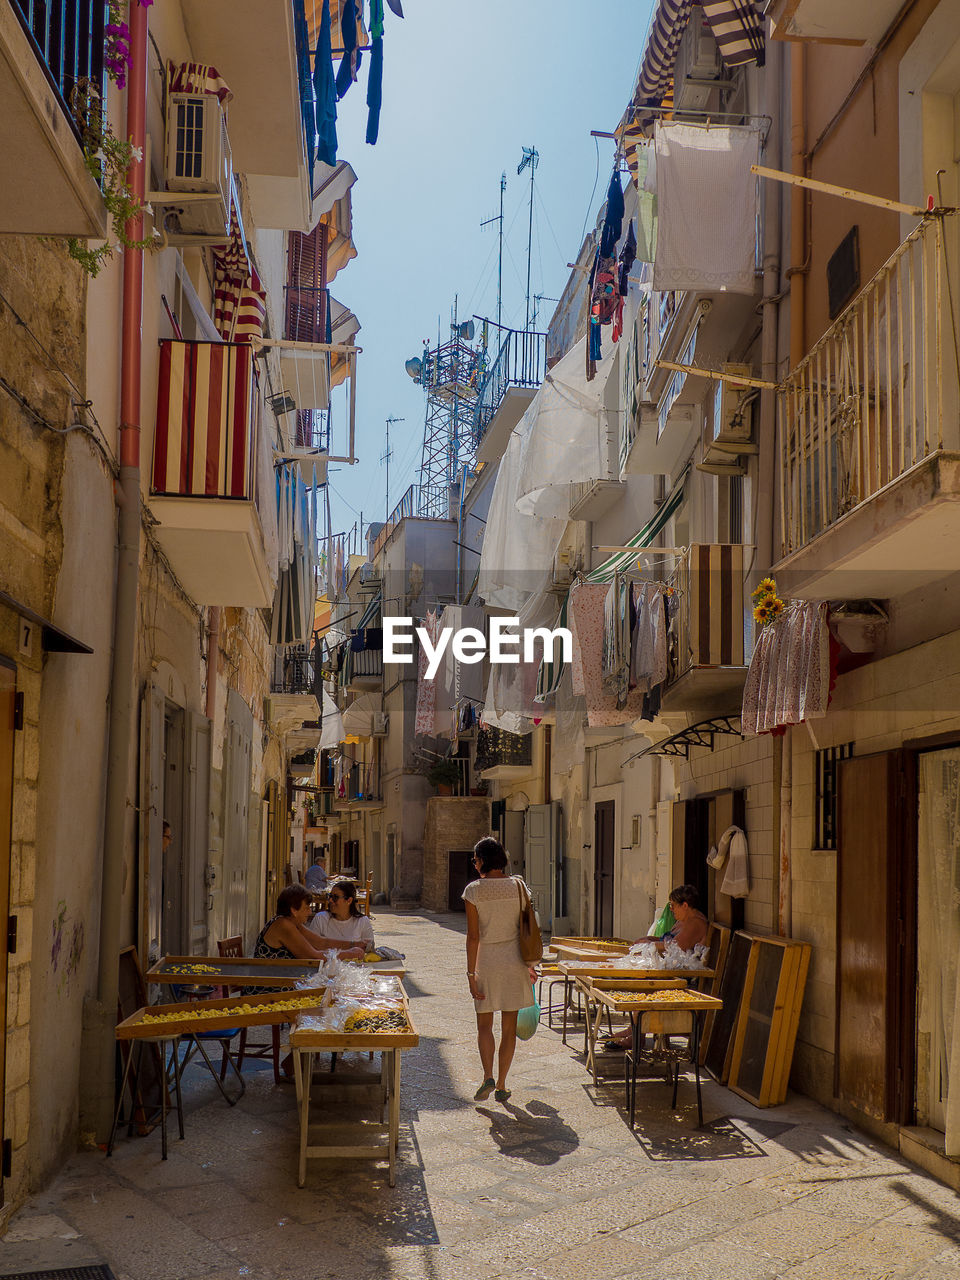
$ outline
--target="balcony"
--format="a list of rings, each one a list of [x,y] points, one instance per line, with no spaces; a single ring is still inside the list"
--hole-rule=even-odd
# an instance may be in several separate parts
[[[894,20],[902,6],[901,0],[843,0],[842,4],[833,0],[769,0],[767,12],[772,21],[772,34],[774,39],[819,41],[857,45],[876,45]]]
[[[331,356],[328,349],[314,350],[315,344],[329,344],[331,340],[330,296],[327,289],[311,287],[287,286],[285,290],[285,338],[304,346],[282,347],[280,353],[281,375],[285,391],[294,397],[299,411],[328,410],[331,387]]]
[[[382,688],[383,674],[383,647],[354,651],[348,645],[340,675],[342,688],[352,691],[374,691]]]
[[[307,167],[301,84],[310,84],[309,50],[305,39],[300,47],[296,38],[298,10],[302,16],[303,0],[180,0],[184,25],[194,61],[214,65],[234,94],[229,113],[231,142],[236,171],[245,174],[254,222],[259,228],[308,231],[310,224],[312,196]]]
[[[960,388],[950,295],[957,297],[958,214],[927,218],[902,244],[785,381],[778,394],[779,542],[778,587],[795,598],[896,598],[960,569]]]
[[[312,728],[318,720],[322,698],[322,683],[319,666],[319,651],[315,646],[311,651],[304,645],[276,647],[270,692],[266,707],[267,721],[285,740],[285,745],[290,745],[286,738],[290,733],[301,730],[307,725]]]
[[[263,608],[273,603],[273,584],[265,555],[258,501],[273,503],[273,492],[258,493],[259,395],[253,350],[249,345],[165,340],[160,343],[157,416],[149,505],[157,522],[156,535],[182,585],[197,604]]]
[[[71,95],[78,81],[88,80],[103,92],[104,4],[89,0],[5,0],[0,5],[0,150],[9,179],[0,186],[0,233],[61,236],[101,239],[106,235],[107,216],[99,188],[86,166],[79,132],[71,111]],[[14,174],[29,176],[20,182],[11,179]]]
[[[521,735],[494,728],[480,728],[477,735],[475,769],[484,780],[518,780],[534,776],[532,760],[532,734]]]
[[[501,339],[500,349],[480,388],[474,408],[474,429],[477,442],[477,459],[484,462],[497,461],[503,454],[507,440],[533,398],[546,373],[545,356],[546,334],[537,332],[498,329]]]
[[[382,790],[379,761],[360,761],[352,764],[344,775],[344,794],[334,799],[334,811],[341,812],[352,810],[379,809],[383,807]]]
[[[744,600],[744,547],[739,544],[696,544],[689,546],[678,563],[670,583],[679,605],[670,622],[669,647],[674,658],[661,703],[665,712],[683,711],[698,719],[711,714],[723,714],[738,707],[746,677],[751,639],[749,628],[749,601]]]

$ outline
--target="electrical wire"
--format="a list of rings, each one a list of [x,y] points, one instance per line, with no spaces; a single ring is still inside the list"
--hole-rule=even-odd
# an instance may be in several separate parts
[[[593,205],[593,201],[595,196],[599,179],[599,139],[594,137],[596,156],[596,166],[594,184],[588,202],[583,222],[580,238],[580,244],[582,245],[586,232],[588,222]]]

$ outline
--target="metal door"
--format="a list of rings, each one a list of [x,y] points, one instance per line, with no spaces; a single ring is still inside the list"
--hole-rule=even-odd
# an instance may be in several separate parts
[[[553,804],[530,805],[527,810],[524,831],[524,874],[542,930],[551,930],[554,911],[553,892],[555,877],[555,849],[554,838],[557,806]]]
[[[594,932],[597,937],[609,938],[613,936],[614,906],[615,833],[615,800],[596,802],[594,813]]]

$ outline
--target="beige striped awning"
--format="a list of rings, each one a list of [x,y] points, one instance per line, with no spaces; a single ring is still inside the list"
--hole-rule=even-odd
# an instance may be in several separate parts
[[[651,24],[634,94],[618,129],[627,163],[636,181],[636,150],[651,119],[643,114],[643,107],[669,108],[672,104],[673,79],[679,46],[696,0],[658,0]],[[733,67],[752,62],[763,64],[765,46],[761,5],[755,0],[702,0],[702,9],[726,66]]]

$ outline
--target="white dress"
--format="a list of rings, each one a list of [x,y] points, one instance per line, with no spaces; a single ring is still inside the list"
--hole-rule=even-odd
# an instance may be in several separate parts
[[[307,927],[320,936],[330,940],[350,942],[364,945],[366,950],[373,950],[375,946],[372,922],[367,916],[349,916],[345,921],[338,920],[327,911],[319,911],[309,923]]]
[[[509,876],[479,879],[467,885],[462,894],[464,901],[472,903],[478,911],[480,939],[476,967],[478,987],[484,994],[483,1000],[475,1000],[476,1012],[516,1011],[533,1004],[532,985],[526,962],[522,959],[519,942],[520,896],[518,886],[523,883],[520,877]]]

